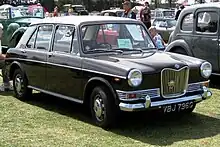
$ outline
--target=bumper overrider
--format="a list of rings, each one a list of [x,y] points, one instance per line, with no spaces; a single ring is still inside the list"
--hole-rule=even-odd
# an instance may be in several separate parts
[[[116,90],[118,97],[120,101],[119,106],[121,111],[138,111],[153,108],[160,108],[165,105],[176,104],[184,102],[193,101],[194,103],[198,103],[204,100],[211,98],[212,94],[212,92],[208,89],[209,81],[205,81],[207,82],[204,82],[189,84],[186,92],[183,96],[174,98],[163,98],[160,93],[160,88],[144,90],[132,91],[126,91]]]

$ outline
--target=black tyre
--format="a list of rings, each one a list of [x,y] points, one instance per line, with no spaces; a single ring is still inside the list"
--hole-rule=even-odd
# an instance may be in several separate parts
[[[103,87],[95,87],[93,90],[93,91],[90,98],[90,107],[92,115],[93,118],[96,124],[97,125],[103,128],[109,128],[114,126],[117,118],[118,113],[118,109],[114,101],[113,95],[111,94],[107,88]]]
[[[27,87],[28,85],[28,81],[25,75],[20,69],[16,69],[13,76],[13,86],[15,97],[21,100],[26,100],[30,99],[30,98],[32,94],[32,89],[31,89]]]
[[[180,54],[184,55],[188,55],[186,51],[184,49],[180,48],[177,48],[175,49],[171,52]]]

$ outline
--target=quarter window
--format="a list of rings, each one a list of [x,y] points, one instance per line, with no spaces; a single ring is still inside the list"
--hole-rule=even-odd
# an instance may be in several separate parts
[[[52,37],[53,27],[53,25],[46,25],[44,26],[40,26],[38,29],[38,31],[36,41],[35,47],[36,49],[47,50],[49,49],[50,42]]]
[[[73,34],[74,32],[74,27],[70,26],[58,26],[57,25],[56,30],[54,41],[53,51],[68,53],[70,53]]]
[[[183,31],[192,31],[193,29],[193,15],[194,14],[190,13],[186,15],[185,15],[182,20],[181,29]]]
[[[219,18],[217,13],[215,12],[199,12],[197,15],[196,31],[199,32],[209,33],[213,33],[217,32],[218,24],[218,18]]]
[[[35,30],[27,44],[27,47],[30,48],[34,48],[36,36],[37,34],[37,30]]]

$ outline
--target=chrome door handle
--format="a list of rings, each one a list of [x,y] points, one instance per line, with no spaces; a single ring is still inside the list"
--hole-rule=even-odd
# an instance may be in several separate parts
[[[220,39],[215,39],[217,38],[213,39],[211,40],[213,41],[220,41]]]
[[[52,53],[48,53],[49,58],[50,57],[54,57],[54,54]]]
[[[21,50],[22,53],[28,53],[24,50]]]

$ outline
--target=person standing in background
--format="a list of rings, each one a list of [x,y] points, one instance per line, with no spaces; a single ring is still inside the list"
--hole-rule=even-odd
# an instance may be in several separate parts
[[[149,30],[150,34],[153,39],[154,43],[155,43],[157,48],[161,50],[164,50],[165,48],[165,43],[161,36],[160,35],[157,31],[155,27],[153,26],[149,28]]]
[[[0,55],[2,52],[2,48],[1,43],[3,32],[3,26],[0,22]]]
[[[179,11],[178,9],[175,16],[175,20],[178,20],[178,18],[181,12],[185,7],[186,6],[182,5],[179,7]]]
[[[131,6],[131,2],[127,0],[125,0],[124,3],[122,3],[124,11],[122,15],[122,17],[134,19],[136,19],[136,14],[132,11]]]
[[[0,22],[0,53],[1,51],[0,56],[0,69],[2,69],[2,72],[3,84],[4,85],[0,86],[0,90],[1,92],[6,91],[8,91],[13,90],[8,78],[5,73],[5,56],[6,55],[2,54],[2,50],[1,41],[3,33],[3,26]]]
[[[53,16],[54,17],[58,17],[58,9],[57,5],[54,9]]]
[[[140,19],[145,25],[148,29],[151,27],[151,13],[150,6],[148,2],[145,2],[144,8],[140,10]]]

